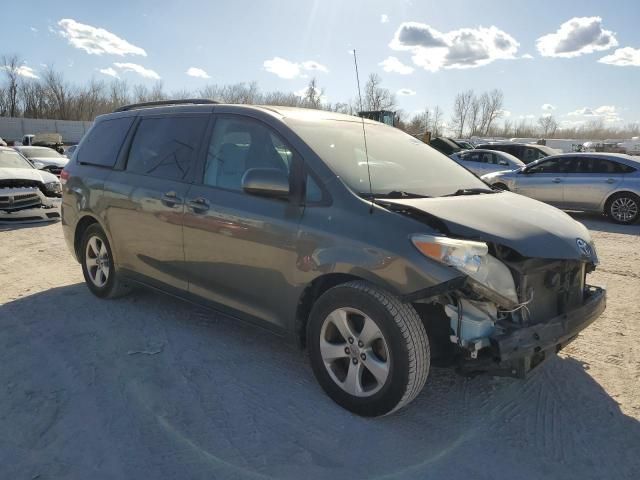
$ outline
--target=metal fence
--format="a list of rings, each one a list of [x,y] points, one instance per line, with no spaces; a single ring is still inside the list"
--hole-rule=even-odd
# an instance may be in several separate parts
[[[78,143],[82,137],[90,128],[93,122],[81,121],[54,120],[5,117],[0,117],[0,137],[9,141],[21,141],[24,135],[42,133],[59,133],[62,137],[64,143]]]

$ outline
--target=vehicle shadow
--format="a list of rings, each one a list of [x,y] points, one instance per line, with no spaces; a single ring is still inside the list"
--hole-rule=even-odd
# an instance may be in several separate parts
[[[640,235],[640,223],[636,223],[631,225],[624,225],[615,223],[608,219],[605,215],[583,212],[568,212],[574,219],[582,223],[590,230],[612,233],[625,234],[636,234]]]
[[[335,405],[316,384],[306,357],[279,337],[159,294],[140,290],[118,301],[102,301],[90,295],[84,285],[76,284],[41,292],[0,305],[0,427],[3,433],[0,461],[6,478],[293,478],[318,479],[391,478],[557,479],[633,478],[639,470],[640,423],[627,415],[575,359],[554,357],[524,380],[485,377],[463,378],[446,369],[433,369],[422,394],[404,410],[384,418],[368,419],[357,417]]]
[[[48,220],[50,221],[28,222],[23,223],[19,222],[4,222],[0,221],[0,232],[7,231],[22,229],[27,229],[48,226],[52,224],[59,223],[59,220]]]

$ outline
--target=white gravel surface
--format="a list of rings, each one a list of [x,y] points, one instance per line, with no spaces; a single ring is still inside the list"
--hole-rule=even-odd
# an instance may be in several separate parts
[[[525,381],[482,376],[467,380],[446,369],[433,369],[424,390],[409,407],[389,417],[363,420],[336,406],[317,386],[305,357],[281,339],[166,296],[141,290],[121,300],[103,301],[92,296],[83,283],[80,267],[66,250],[59,224],[0,228],[0,479],[141,479],[288,478],[321,479],[400,478],[493,479],[638,479],[640,470],[640,226],[620,227],[595,217],[576,216],[593,231],[602,263],[590,282],[608,287],[608,307],[605,314],[560,355],[533,372]]]

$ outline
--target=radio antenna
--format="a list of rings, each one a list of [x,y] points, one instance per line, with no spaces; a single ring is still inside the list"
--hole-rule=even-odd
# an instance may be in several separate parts
[[[369,192],[371,201],[370,210],[369,214],[372,214],[374,210],[374,198],[372,190],[372,186],[367,143],[365,124],[364,115],[363,117],[361,113],[362,126],[364,143],[365,154],[369,186]],[[364,112],[361,93],[356,52],[353,48],[353,53],[356,76],[358,91],[360,108],[360,112],[363,112]]]

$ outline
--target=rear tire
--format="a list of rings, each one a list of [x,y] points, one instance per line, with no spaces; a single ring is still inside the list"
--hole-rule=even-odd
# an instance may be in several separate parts
[[[307,343],[311,364],[316,378],[327,394],[337,403],[346,409],[358,415],[370,417],[389,414],[405,406],[415,398],[424,386],[429,371],[430,355],[428,338],[421,319],[412,305],[403,303],[398,298],[375,286],[363,281],[354,281],[331,288],[317,300],[312,309],[307,329]]]
[[[84,231],[81,244],[80,259],[85,281],[90,291],[99,298],[115,298],[128,294],[131,288],[123,282],[118,273],[114,262],[111,248],[107,238],[101,227],[97,224],[92,224]]]
[[[630,192],[622,192],[612,195],[607,201],[604,212],[613,222],[620,224],[632,224],[640,219],[640,197]]]

